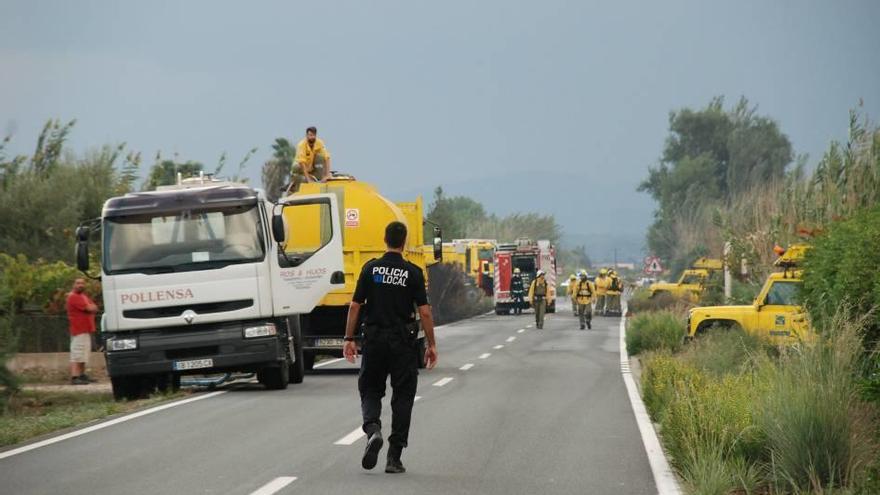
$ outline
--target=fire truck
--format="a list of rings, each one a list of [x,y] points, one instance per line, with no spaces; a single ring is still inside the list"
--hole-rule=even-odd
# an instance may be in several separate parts
[[[518,239],[515,243],[499,244],[494,255],[494,298],[496,315],[509,315],[515,304],[510,291],[510,284],[514,269],[519,268],[526,292],[538,270],[543,270],[550,290],[547,303],[547,312],[551,313],[555,312],[556,293],[555,293],[557,272],[556,263],[556,250],[549,240]]]

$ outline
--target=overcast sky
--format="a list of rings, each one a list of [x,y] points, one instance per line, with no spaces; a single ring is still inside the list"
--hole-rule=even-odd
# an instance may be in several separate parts
[[[606,238],[625,245],[624,252],[639,254],[654,204],[634,189],[659,156],[666,135],[669,110],[704,106],[714,95],[725,95],[731,103],[743,95],[778,122],[798,153],[808,153],[813,165],[832,139],[845,139],[849,112],[864,97],[866,113],[880,120],[880,1],[662,1],[628,2],[496,1],[132,2],[6,1],[0,5],[0,132],[13,133],[12,152],[31,153],[40,126],[49,118],[78,119],[69,146],[78,151],[120,141],[150,157],[159,152],[205,163],[210,171],[224,150],[235,163],[252,147],[259,148],[246,173],[256,183],[275,136],[300,137],[307,125],[317,125],[334,157],[333,166],[374,184],[393,199],[404,200],[442,184],[450,193],[472,195],[493,212],[534,211],[556,214],[571,242],[587,242],[597,258],[608,256]],[[580,196],[578,207],[565,200]]]

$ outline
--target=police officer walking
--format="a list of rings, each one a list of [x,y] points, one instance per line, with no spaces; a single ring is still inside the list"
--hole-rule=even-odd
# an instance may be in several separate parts
[[[381,400],[384,396],[386,381],[390,374],[392,391],[392,421],[385,473],[404,473],[405,469],[401,461],[402,450],[407,447],[411,417],[417,386],[419,351],[417,344],[419,323],[414,316],[417,310],[426,337],[427,347],[424,357],[427,369],[433,368],[437,361],[437,355],[432,314],[427,298],[425,278],[421,268],[404,260],[402,255],[407,235],[407,228],[403,223],[394,221],[387,226],[385,232],[386,253],[380,258],[366,263],[361,271],[348,313],[344,341],[344,357],[353,364],[357,353],[354,337],[362,307],[365,314],[363,327],[362,358],[358,384],[363,420],[363,430],[367,436],[367,443],[362,459],[362,468],[374,469],[383,444],[381,429]]]

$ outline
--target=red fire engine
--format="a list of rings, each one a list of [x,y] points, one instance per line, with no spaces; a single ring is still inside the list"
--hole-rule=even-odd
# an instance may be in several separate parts
[[[556,251],[554,246],[547,240],[518,239],[515,243],[505,244],[499,244],[494,256],[494,294],[495,310],[498,315],[509,314],[515,305],[510,292],[510,284],[514,269],[519,268],[525,290],[526,308],[528,304],[527,298],[528,289],[538,270],[543,270],[549,287],[555,288],[547,302],[547,312],[551,313],[555,312],[555,292],[557,272],[556,267]]]

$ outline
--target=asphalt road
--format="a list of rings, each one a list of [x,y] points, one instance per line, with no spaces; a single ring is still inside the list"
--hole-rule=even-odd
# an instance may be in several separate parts
[[[339,361],[323,367],[285,391],[266,391],[256,384],[231,384],[224,393],[166,409],[19,454],[0,459],[0,494],[158,494],[173,493],[236,494],[267,493],[366,494],[642,494],[658,492],[620,372],[619,318],[595,318],[592,330],[581,331],[565,306],[558,314],[549,316],[544,330],[535,330],[533,316],[485,316],[438,328],[439,367],[421,373],[409,447],[402,456],[408,472],[403,475],[384,474],[384,450],[376,470],[365,472],[359,465],[365,438],[361,437],[355,366]],[[390,390],[385,400],[385,412],[390,413]]]

